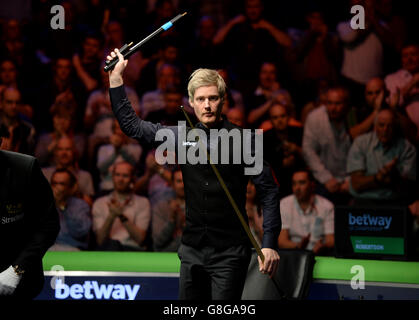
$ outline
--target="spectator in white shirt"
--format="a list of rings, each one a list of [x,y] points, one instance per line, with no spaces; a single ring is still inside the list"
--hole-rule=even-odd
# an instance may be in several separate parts
[[[315,184],[312,176],[309,170],[298,170],[293,174],[292,181],[293,194],[283,198],[280,202],[280,208],[282,223],[282,229],[278,241],[279,248],[290,248],[311,250],[316,254],[328,254],[334,246],[334,205],[326,199],[314,193]]]

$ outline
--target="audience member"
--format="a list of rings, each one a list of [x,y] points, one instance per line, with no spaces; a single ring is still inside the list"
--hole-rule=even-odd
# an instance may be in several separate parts
[[[353,143],[348,154],[347,167],[347,172],[351,175],[350,184],[350,192],[355,198],[355,204],[362,204],[366,203],[379,204],[387,203],[400,204],[404,202],[409,205],[412,201],[412,193],[416,179],[416,150],[407,140],[401,137],[396,126],[396,113],[391,109],[383,109],[379,111],[375,120],[374,131],[359,136]]]
[[[177,252],[181,239],[182,234],[185,224],[185,199],[184,188],[181,169],[177,168],[172,173],[172,182],[171,186],[174,192],[174,197],[169,200],[164,200],[152,207],[152,234],[154,250],[156,251]]]
[[[48,250],[53,251],[76,251],[88,249],[90,232],[92,223],[89,204],[82,199],[75,196],[77,192],[77,179],[70,170],[64,169],[57,169],[52,175],[51,180],[51,184],[60,221],[60,231],[54,245]]]
[[[317,189],[317,193],[331,200],[336,204],[345,204],[348,200],[348,190],[349,184],[346,172],[346,162],[349,149],[351,145],[351,138],[344,120],[348,111],[348,91],[343,87],[332,87],[328,90],[326,106],[322,106],[314,110],[308,115],[304,128],[302,150],[305,161],[309,167],[318,183]]]
[[[128,138],[122,131],[116,118],[113,123],[113,133],[110,138],[110,144],[103,145],[99,148],[97,158],[97,167],[100,173],[100,179],[99,190],[102,192],[107,192],[114,189],[112,176],[113,168],[116,163],[124,161],[130,163],[134,168],[140,159],[142,151],[142,147],[137,143]]]
[[[407,114],[418,129],[417,134],[417,139],[419,142],[419,44],[415,44],[409,43],[402,48],[401,57],[402,68],[394,73],[386,76],[385,81],[386,86],[390,92],[389,104],[393,104],[395,102],[402,110],[404,109]]]
[[[302,148],[303,128],[288,125],[290,116],[287,108],[281,104],[275,103],[269,108],[269,116],[273,128],[264,132],[264,158],[271,166],[279,183],[280,196],[281,198],[292,193],[291,182],[291,177],[296,168],[301,168],[304,164],[302,153]]]
[[[12,88],[5,88],[0,95],[0,128],[5,134],[3,140],[5,150],[23,153],[31,155],[33,154],[35,146],[35,128],[29,122],[20,119],[19,112],[19,106],[21,103],[21,95],[18,89]]]
[[[293,194],[283,198],[280,202],[280,209],[283,226],[278,239],[278,244],[280,248],[304,249],[311,250],[316,254],[331,254],[334,246],[334,205],[325,198],[315,193],[315,182],[309,170],[299,170],[294,173],[292,177],[292,184]]]
[[[228,120],[229,121],[234,124],[242,128],[246,128],[246,122],[245,115],[242,109],[235,107],[230,109],[229,109],[225,114]]]
[[[54,159],[55,165],[50,167],[42,168],[43,173],[49,182],[51,182],[51,178],[53,173],[58,169],[67,169],[73,173],[77,180],[78,189],[80,193],[80,197],[82,198],[91,205],[92,203],[92,199],[95,193],[92,176],[91,176],[90,172],[80,169],[78,162],[77,153],[74,140],[70,137],[66,136],[62,136],[57,142],[56,146],[54,150]]]
[[[227,61],[231,66],[239,87],[242,92],[248,92],[249,88],[254,87],[253,79],[257,79],[258,68],[264,61],[273,61],[280,62],[283,54],[283,48],[287,48],[291,47],[292,41],[288,34],[279,29],[274,25],[266,20],[263,15],[263,4],[261,0],[245,0],[245,14],[241,14],[232,19],[219,29],[213,40],[214,44],[223,46],[223,52],[229,52],[229,61]]]
[[[99,249],[115,251],[142,251],[148,249],[145,242],[150,223],[150,204],[147,198],[135,195],[133,191],[134,177],[134,167],[127,162],[118,162],[113,168],[113,179],[114,191],[108,195],[99,198],[94,202],[92,210],[93,220],[93,230],[96,236],[96,242]]]
[[[52,106],[51,111],[53,126],[53,131],[41,134],[38,138],[35,150],[35,155],[42,167],[54,165],[54,153],[58,140],[62,137],[68,136],[73,138],[79,159],[83,158],[85,152],[86,140],[84,135],[79,133],[75,133],[75,128],[74,113],[69,109],[67,105],[61,104],[56,104]]]

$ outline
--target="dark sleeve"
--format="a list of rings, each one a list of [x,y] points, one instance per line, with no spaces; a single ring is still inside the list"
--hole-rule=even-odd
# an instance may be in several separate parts
[[[258,174],[251,176],[252,181],[255,185],[257,194],[261,204],[263,215],[263,228],[264,232],[262,242],[262,248],[269,248],[276,249],[278,237],[282,226],[279,205],[279,188],[274,178],[272,170],[268,163],[264,159],[262,169]],[[263,150],[258,149],[260,148],[254,134],[251,135],[253,141],[251,144],[252,154],[263,157]],[[262,143],[262,149],[263,147],[263,141]]]
[[[252,177],[261,204],[263,215],[263,231],[262,248],[269,248],[276,249],[277,245],[278,237],[280,233],[282,225],[279,206],[279,193],[278,186],[275,182],[271,169],[267,162],[264,161],[262,172],[258,175]]]
[[[126,95],[123,84],[121,86],[109,89],[112,108],[113,112],[119,123],[122,130],[127,136],[137,140],[142,144],[155,147],[156,145],[155,137],[158,130],[165,128],[159,123],[152,123],[139,118],[132,107],[131,104]],[[173,130],[173,127],[170,127],[175,134],[177,130]]]
[[[15,264],[19,265],[25,270],[30,269],[38,265],[45,253],[56,240],[60,227],[59,222],[59,218],[51,188],[47,180],[43,174],[36,159],[34,159],[30,167],[30,174],[27,186],[28,198],[26,202],[30,216],[29,219],[29,227],[33,234],[29,236],[25,246],[15,261]]]

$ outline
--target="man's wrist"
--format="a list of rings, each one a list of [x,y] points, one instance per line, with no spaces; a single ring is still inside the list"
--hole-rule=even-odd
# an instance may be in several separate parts
[[[123,80],[122,76],[112,76],[114,77],[110,77],[110,88],[115,88],[120,86],[123,85]]]

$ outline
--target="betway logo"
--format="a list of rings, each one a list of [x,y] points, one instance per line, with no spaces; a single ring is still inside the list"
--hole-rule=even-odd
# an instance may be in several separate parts
[[[140,288],[140,285],[133,285],[133,286],[125,284],[126,285],[118,284],[103,284],[99,285],[97,281],[85,281],[83,285],[81,284],[76,284],[68,285],[63,283],[61,279],[57,279],[55,286],[55,299],[67,299],[69,296],[73,299],[82,299],[83,297],[86,299],[95,299],[100,300],[104,299],[107,300],[111,299],[120,300],[134,300]]]
[[[364,214],[361,216],[353,216],[352,213],[349,213],[349,225],[368,226],[380,226],[387,230],[390,226],[393,217],[373,216],[369,215],[371,214]]]

